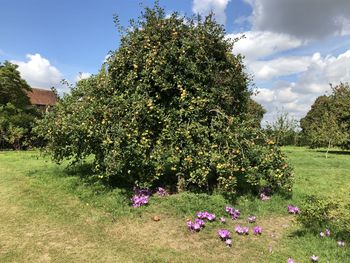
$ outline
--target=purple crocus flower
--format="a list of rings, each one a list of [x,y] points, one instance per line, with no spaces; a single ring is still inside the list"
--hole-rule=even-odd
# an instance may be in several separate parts
[[[224,229],[220,229],[218,232],[219,237],[223,240],[226,240],[230,238],[231,236],[231,234],[228,230]]]
[[[343,241],[337,241],[338,246],[343,247],[345,246],[345,242]]]
[[[227,239],[226,241],[225,239],[225,244],[230,247],[232,244],[232,240],[231,239]]]
[[[235,220],[240,216],[240,211],[237,209],[231,208],[233,207],[226,206],[225,210],[230,214],[232,219]]]
[[[249,229],[248,227],[244,227],[238,226],[235,228],[235,232],[240,235],[246,234],[247,236],[249,233]]]
[[[260,198],[263,202],[264,201],[270,200],[271,197],[265,194],[266,193],[262,193],[260,194]]]
[[[256,222],[256,216],[249,216],[248,218],[248,222],[251,223],[252,223]]]
[[[162,188],[163,187],[158,187],[157,192],[156,192],[158,196],[159,196],[163,197],[168,195],[168,191],[167,193],[166,189]]]
[[[298,214],[300,211],[298,207],[292,205],[288,205],[288,212],[292,214]]]
[[[331,234],[331,231],[328,229],[325,230],[325,234],[328,238]]]
[[[206,219],[210,221],[216,220],[214,219],[216,218],[215,214],[212,214],[206,211],[202,212],[198,212],[197,214],[197,217],[200,219]]]
[[[200,219],[195,219],[195,220],[193,223],[191,220],[187,221],[187,226],[190,231],[198,231],[205,226],[204,221]]]
[[[221,223],[226,223],[226,221],[224,217],[221,217],[220,220]]]
[[[294,263],[294,260],[292,258],[288,258],[287,263]]]
[[[148,204],[149,198],[149,196],[145,195],[135,195],[131,198],[132,204],[133,202],[133,207],[140,207],[140,206]]]
[[[310,257],[312,258],[310,258],[312,262],[317,262],[318,260],[318,256],[314,255],[312,256]]]
[[[262,227],[258,226],[255,226],[253,229],[253,233],[256,235],[261,235],[262,233]]]

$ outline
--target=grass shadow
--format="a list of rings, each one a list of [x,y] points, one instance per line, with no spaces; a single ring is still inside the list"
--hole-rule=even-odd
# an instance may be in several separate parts
[[[350,151],[344,150],[330,150],[332,151],[328,151],[328,154],[341,155],[350,155]],[[325,153],[327,153],[327,150],[318,150],[315,152],[321,153],[327,154]]]

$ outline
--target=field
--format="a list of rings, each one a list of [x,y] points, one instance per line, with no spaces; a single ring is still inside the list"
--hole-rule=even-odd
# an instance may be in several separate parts
[[[295,181],[293,198],[288,200],[274,195],[271,200],[264,202],[245,195],[232,206],[239,208],[242,214],[239,220],[233,221],[227,217],[224,206],[229,204],[221,196],[200,194],[183,193],[166,197],[151,197],[149,206],[135,209],[130,206],[130,192],[124,189],[109,189],[86,176],[87,171],[83,169],[66,169],[65,165],[58,166],[34,151],[22,152],[0,152],[0,262],[287,262],[288,257],[292,257],[296,262],[309,262],[312,255],[319,255],[319,262],[350,262],[349,244],[343,248],[337,246],[335,238],[322,238],[317,235],[302,230],[294,215],[289,215],[286,208],[288,204],[300,205],[305,195],[312,194],[328,197],[341,202],[350,202],[350,153],[335,151],[330,153],[326,160],[324,152],[296,147],[285,147],[284,150],[295,170]],[[233,234],[232,247],[226,247],[217,236],[217,229],[226,228],[233,232],[236,225],[247,225],[246,218],[252,214],[257,215],[257,222],[263,229],[262,236],[240,236]],[[204,210],[215,213],[217,217],[225,216],[227,221],[226,226],[217,221],[209,224],[199,233],[191,233],[186,228],[186,220],[194,218],[197,211]],[[154,215],[161,217],[159,222],[153,220]]]

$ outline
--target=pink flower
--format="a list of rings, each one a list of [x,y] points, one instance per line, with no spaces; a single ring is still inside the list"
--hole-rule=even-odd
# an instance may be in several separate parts
[[[232,240],[231,239],[227,239],[225,242],[225,243],[227,246],[231,246],[232,244]]]
[[[287,263],[294,263],[294,260],[292,258],[288,258]]]
[[[288,212],[292,214],[298,214],[300,211],[298,207],[292,205],[288,205]]]
[[[318,260],[318,256],[314,255],[312,256],[310,257],[312,258],[310,258],[312,262],[317,262]]]
[[[226,223],[226,221],[224,217],[221,217],[220,220],[221,223]]]
[[[224,229],[220,229],[218,232],[219,237],[223,240],[226,240],[230,238],[231,236],[231,234],[228,230]]]
[[[235,232],[240,235],[246,234],[247,236],[249,233],[249,229],[248,227],[244,227],[238,226],[235,228]]]
[[[331,231],[328,229],[325,230],[325,234],[328,238],[331,234]]]
[[[256,222],[256,216],[249,216],[248,218],[248,222],[251,223],[252,223]]]
[[[345,246],[345,242],[343,241],[337,241],[338,246],[343,247]]]
[[[259,226],[255,226],[253,229],[253,233],[256,235],[261,235],[262,233],[262,228]]]

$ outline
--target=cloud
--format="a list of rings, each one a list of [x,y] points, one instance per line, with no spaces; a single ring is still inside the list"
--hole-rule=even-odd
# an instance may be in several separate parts
[[[192,12],[197,13],[204,15],[207,15],[209,12],[213,11],[215,15],[217,21],[221,24],[225,24],[226,22],[226,17],[225,10],[228,4],[231,0],[193,0]]]
[[[258,102],[262,104],[268,111],[264,119],[265,121],[269,121],[273,120],[274,113],[283,109],[288,112],[294,117],[298,119],[306,115],[314,101],[317,97],[331,91],[330,90],[330,83],[336,85],[342,82],[350,82],[350,49],[337,56],[330,56],[330,55],[322,57],[319,53],[315,53],[309,57],[301,57],[300,61],[304,60],[307,66],[304,71],[298,74],[295,81],[291,82],[278,80],[274,80],[270,82],[272,88],[260,88],[258,94],[253,98]],[[275,65],[275,60],[265,62],[265,63]],[[288,61],[289,58],[280,58],[276,60],[284,60]],[[294,59],[298,62],[298,57]],[[284,70],[278,69],[280,71]]]
[[[75,81],[77,82],[83,79],[85,79],[89,78],[92,74],[88,72],[79,72],[79,74],[75,77]]]
[[[232,39],[243,36],[245,37],[236,42],[232,53],[237,53],[241,54],[245,56],[246,60],[250,61],[254,60],[288,50],[299,47],[303,44],[303,41],[285,34],[280,33],[276,33],[265,31],[249,31],[239,34],[230,34],[226,36]]]
[[[50,61],[38,54],[30,54],[26,55],[27,61],[10,61],[13,63],[19,65],[18,69],[21,74],[21,77],[27,81],[30,86],[34,87],[49,88],[53,86],[58,87],[60,86],[60,82],[63,78],[63,74],[55,67],[51,65]]]
[[[249,64],[249,69],[254,76],[255,80],[267,80],[283,76],[287,76],[298,73],[306,71],[311,62],[311,58],[307,57],[279,57],[279,58],[267,61],[255,61]]]
[[[266,31],[291,35],[301,39],[319,39],[333,35],[342,35],[350,33],[350,20],[349,16],[350,10],[350,0],[261,0],[245,0],[253,9],[251,21],[253,26],[253,30]]]

